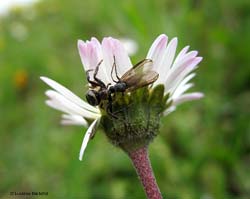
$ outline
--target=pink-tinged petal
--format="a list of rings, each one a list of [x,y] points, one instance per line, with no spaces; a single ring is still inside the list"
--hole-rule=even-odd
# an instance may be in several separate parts
[[[158,78],[157,83],[164,83],[171,67],[175,54],[177,46],[178,41],[177,38],[173,38],[169,43],[165,51],[163,57],[164,55],[160,68],[158,68],[157,72],[160,74],[159,79]]]
[[[101,66],[100,64],[99,69],[97,74],[97,78],[98,78],[104,82],[106,84],[108,84],[110,80],[109,77],[111,76],[106,71],[105,65],[103,61],[102,47],[98,40],[94,37],[92,37],[90,42],[94,49],[97,57],[98,62],[95,62],[91,63],[93,66],[93,71],[90,72],[90,76],[92,80],[93,78],[93,76],[94,70],[101,61]],[[95,60],[95,57],[94,59],[91,60]]]
[[[113,54],[112,46],[109,40],[111,39],[109,38],[104,38],[102,41],[102,46],[103,58],[105,66],[105,73],[110,75],[108,77],[108,82],[112,83],[113,82],[110,73],[111,75],[111,71],[112,67],[114,61]]]
[[[147,55],[147,59],[152,59],[154,63],[154,70],[157,71],[158,71],[159,66],[160,67],[164,57],[164,52],[167,44],[168,38],[166,35],[162,34],[163,35],[158,36],[151,46],[149,50]]]
[[[191,60],[191,59],[196,57],[198,55],[198,51],[191,51],[182,56],[177,60],[176,59],[172,67],[173,70],[177,67],[181,65],[181,64],[187,60]]]
[[[180,83],[181,85],[181,83],[186,76],[198,67],[197,65],[199,64],[202,59],[201,57],[197,57],[193,59],[189,65],[186,66],[188,67],[185,67],[183,71],[175,78],[174,79],[171,85],[173,89],[174,88],[177,87]]]
[[[92,41],[88,41],[84,42],[80,40],[78,40],[78,48],[82,63],[86,72],[88,70],[90,69],[94,69],[101,60],[102,58],[101,46],[99,42],[96,38],[93,37],[91,40]]]
[[[187,101],[197,100],[203,98],[204,96],[204,94],[199,92],[196,92],[192,93],[184,94],[177,98],[173,100],[173,105],[175,106]]]
[[[92,122],[92,123],[85,134],[81,147],[79,156],[79,160],[81,161],[84,154],[84,152],[86,148],[87,144],[90,139],[91,135],[93,135],[93,133],[95,133],[97,125],[98,126],[100,118],[96,118],[98,119],[94,120],[94,122]]]
[[[89,70],[90,65],[87,58],[88,56],[87,49],[87,45],[82,40],[78,40],[78,50],[80,55],[81,61],[84,67],[84,69],[85,71]]]
[[[168,76],[166,78],[165,86],[166,84],[165,90],[172,93],[173,92],[177,89],[177,87],[181,86],[180,84],[184,85],[186,83],[196,75],[191,75],[186,78],[183,78],[190,72],[181,72],[184,71],[192,71],[195,67],[193,68],[189,66],[193,65],[189,63],[191,63],[196,64],[194,63],[196,62],[191,60],[196,60],[195,57],[197,54],[197,52],[195,51],[191,51],[191,52],[185,55],[182,59],[175,63],[169,72]],[[172,83],[170,86],[169,82]],[[177,79],[175,82],[174,79]],[[198,60],[199,62],[199,57]],[[175,74],[176,76],[174,77]],[[186,70],[185,68],[186,66]],[[178,73],[179,70],[179,74]],[[176,75],[177,73],[178,75]]]
[[[174,64],[179,61],[179,60],[183,58],[183,57],[186,53],[190,47],[191,46],[187,46],[183,48],[179,53],[176,58],[174,62]]]
[[[97,51],[98,56],[100,57],[102,53],[101,46],[100,42],[94,37],[92,37],[91,40],[91,42],[96,49]]]
[[[87,53],[85,58],[84,59],[88,61],[88,68],[90,69],[94,69],[98,63],[100,61],[98,60],[97,59],[97,53],[95,52],[95,48],[93,44],[91,42],[87,41],[86,42],[86,49]]]
[[[122,43],[118,40],[114,39],[113,44],[113,48],[114,46],[113,52],[115,56],[116,60],[118,69],[118,73],[122,75],[129,70],[132,66],[132,64],[128,55],[128,54],[125,49]]]
[[[168,37],[164,34],[162,34],[158,36],[153,43],[150,48],[148,52],[147,57],[148,59],[152,59],[152,58],[155,53],[157,48],[159,48],[159,44],[161,43],[165,43],[164,42],[165,40],[167,44]]]
[[[203,59],[199,57],[197,57],[187,56],[179,65],[173,68],[170,72],[167,78],[166,77],[165,87],[165,91],[169,91],[171,88],[175,88],[180,82],[180,81],[184,79],[186,75],[188,75],[191,71],[195,69],[197,64]]]
[[[129,57],[126,51],[121,42],[116,39],[110,37],[108,38],[104,38],[102,42],[102,45],[104,60],[106,67],[106,72],[109,74],[111,74],[111,70],[114,63],[114,55],[115,57],[115,62],[117,69],[118,76],[120,77],[128,70],[132,67],[132,65]],[[111,83],[113,82],[110,76],[110,81]],[[112,75],[115,77],[115,74]]]

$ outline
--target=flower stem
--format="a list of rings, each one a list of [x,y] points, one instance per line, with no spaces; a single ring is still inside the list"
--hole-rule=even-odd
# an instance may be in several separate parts
[[[162,196],[158,187],[151,165],[148,155],[148,149],[147,147],[143,147],[128,153],[128,154],[132,161],[143,187],[148,199],[162,199]]]

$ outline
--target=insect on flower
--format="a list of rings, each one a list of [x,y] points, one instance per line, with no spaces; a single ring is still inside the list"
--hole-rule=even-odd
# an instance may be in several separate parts
[[[133,66],[126,50],[120,41],[111,37],[106,37],[100,42],[94,37],[89,41],[78,41],[78,48],[81,60],[87,75],[90,87],[86,95],[87,101],[86,102],[62,85],[47,77],[41,77],[39,78],[52,88],[44,92],[48,97],[46,104],[52,108],[63,112],[61,123],[64,125],[78,125],[88,127],[82,142],[79,158],[81,160],[88,142],[96,131],[100,122],[110,140],[117,146],[117,144],[123,147],[123,149],[131,147],[131,137],[138,136],[134,144],[140,144],[136,141],[142,141],[143,136],[147,139],[155,137],[155,133],[159,127],[160,115],[166,116],[176,110],[177,107],[184,102],[201,99],[204,95],[200,92],[186,92],[194,85],[189,81],[195,77],[194,71],[198,66],[202,59],[196,50],[189,51],[189,46],[184,47],[177,55],[176,52],[178,40],[175,38],[169,40],[165,33],[157,37],[149,49],[145,59]],[[143,86],[148,86],[151,88],[145,90],[144,94],[150,94],[151,98],[144,98],[143,92],[132,92]],[[113,107],[113,115],[119,116],[119,120],[113,120],[107,111],[112,112]],[[146,134],[139,134],[144,129],[146,129]],[[147,135],[151,130],[152,136]],[[123,135],[127,135],[125,140]],[[89,125],[92,120],[93,122]]]
[[[90,87],[91,89],[87,91],[86,96],[87,101],[91,105],[96,106],[100,104],[102,100],[108,100],[107,111],[111,116],[115,116],[112,113],[112,94],[119,92],[123,93],[126,92],[130,92],[135,90],[139,88],[147,86],[155,82],[158,78],[159,74],[152,70],[153,66],[153,61],[150,59],[145,59],[141,61],[135,65],[130,69],[120,78],[117,73],[117,68],[115,60],[114,56],[114,62],[111,71],[111,78],[116,84],[111,87],[111,83],[106,84],[97,77],[98,71],[101,64],[103,60],[100,61],[96,67],[93,76],[94,81],[90,79],[89,72],[94,69],[87,70],[86,74],[87,80],[91,85]],[[113,73],[115,70],[116,80],[113,77]]]

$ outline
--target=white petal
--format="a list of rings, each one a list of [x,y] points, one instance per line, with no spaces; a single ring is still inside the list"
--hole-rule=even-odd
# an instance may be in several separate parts
[[[176,107],[174,106],[170,106],[168,109],[163,112],[164,117],[165,116],[171,113],[176,110]]]
[[[81,40],[78,40],[77,45],[78,45],[78,49],[80,56],[82,64],[84,67],[84,68],[86,72],[89,68],[89,64],[85,58],[86,56],[87,58],[87,46],[85,42]]]
[[[182,89],[182,87],[186,85],[196,74],[195,73],[191,73],[191,74],[187,76],[178,84],[176,84],[176,86],[171,88],[170,91],[171,95],[174,96],[179,96],[179,95],[175,93],[180,93],[179,89],[183,90]]]
[[[168,39],[168,37],[164,34],[162,34],[158,36],[153,43],[150,48],[147,55],[147,58],[152,59],[153,55],[158,51],[156,49],[160,47],[156,47],[162,42],[165,42],[163,41]]]
[[[190,46],[187,46],[185,47],[180,51],[175,60],[174,64],[180,60],[181,60],[188,50]]]
[[[76,114],[70,110],[66,107],[61,104],[61,103],[54,100],[47,100],[45,101],[46,105],[47,105],[52,108],[57,110],[60,111],[70,114]]]
[[[85,126],[86,126],[85,123],[85,122],[76,121],[70,120],[61,120],[61,122],[60,123],[65,126],[68,125]]]
[[[205,96],[204,95],[203,93],[196,92],[192,93],[184,94],[176,99],[173,100],[173,105],[175,105],[175,106],[184,102],[189,101],[201,99],[201,98]]]
[[[122,75],[129,70],[132,66],[132,64],[127,52],[124,47],[122,43],[118,40],[115,39],[113,42],[113,52],[116,59],[118,69],[118,73],[120,73]]]
[[[158,79],[155,84],[165,83],[164,82],[166,81],[166,77],[169,72],[170,69],[174,58],[177,46],[178,41],[177,38],[173,38],[168,45],[165,51],[163,56],[164,60],[162,61],[161,65],[158,69],[157,71],[160,75]]]
[[[187,57],[187,58],[172,70],[171,71],[168,76],[165,83],[165,91],[167,92],[172,88],[177,86],[181,80],[183,80],[185,77],[187,75],[193,70],[195,69],[197,64],[203,59],[199,57],[191,58]]]
[[[110,45],[109,38],[104,38],[102,41],[103,61],[104,59],[105,69],[105,73],[106,73],[108,77],[108,81],[109,83],[113,83],[111,76],[111,72],[112,66],[114,62],[112,46]]]
[[[79,156],[79,160],[81,161],[85,150],[88,142],[91,136],[96,130],[96,128],[99,123],[100,118],[97,118],[96,120],[92,122],[92,123],[85,134],[81,147]]]
[[[78,115],[64,114],[63,113],[62,118],[67,120],[68,118],[70,120],[75,118],[75,116],[80,117]],[[81,116],[81,118],[82,118],[82,117]]]
[[[66,125],[74,125],[87,126],[87,121],[82,117],[78,115],[73,115],[63,114],[62,117],[63,119],[61,120],[61,124]]]
[[[41,81],[42,80],[51,87],[57,91],[61,94],[66,98],[79,106],[83,108],[98,114],[100,113],[99,109],[96,108],[90,105],[81,99],[73,93],[68,89],[65,87],[61,85],[55,81],[46,77],[40,77]]]
[[[86,109],[82,108],[73,102],[69,100],[59,93],[55,91],[51,90],[47,90],[45,94],[50,98],[51,98],[51,101],[55,103],[53,104],[57,104],[58,108],[66,109],[71,113],[77,115],[83,116],[84,118],[95,119],[100,116],[100,114],[94,113]]]
[[[99,69],[97,73],[97,78],[98,78],[106,84],[107,84],[111,81],[110,76],[110,72],[108,72],[106,71],[106,67],[103,61],[103,57],[101,44],[99,42],[96,38],[92,37],[90,41],[82,42],[84,41],[78,40],[78,46],[79,52],[82,62],[82,63],[84,66],[85,71],[89,70],[89,69],[93,70],[90,72],[90,77],[93,81],[93,75],[94,71],[99,64]]]
[[[94,69],[101,60],[102,59],[102,55],[101,46],[99,42],[95,37],[91,38],[91,41],[87,41],[85,42],[81,40],[78,40],[78,48],[81,60],[85,70],[86,71],[89,69]]]
[[[199,63],[202,59],[201,57],[197,57],[192,61],[187,64],[187,67],[184,67],[182,71],[175,77],[173,78],[171,83],[168,88],[171,90],[172,88],[176,88],[179,84],[181,84],[182,81],[186,79],[184,78],[190,73],[197,68],[197,64],[199,64]]]
[[[178,88],[174,93],[172,97],[172,99],[173,99],[177,98],[185,92],[190,88],[194,86],[193,85],[192,83],[188,83],[190,84],[186,84]]]
[[[147,59],[152,59],[154,63],[154,68],[152,68],[156,71],[158,71],[158,68],[161,67],[161,64],[164,58],[164,54],[168,39],[169,38],[165,35],[163,34],[159,36],[158,36],[156,40],[154,41],[149,50],[147,55]]]
[[[199,51],[191,51],[186,54],[182,56],[176,61],[174,63],[172,67],[172,71],[173,70],[181,65],[188,60],[191,60],[197,56],[198,52]]]
[[[120,41],[116,39],[110,37],[108,38],[104,38],[102,42],[102,48],[103,52],[104,62],[106,66],[106,71],[111,77],[111,70],[114,63],[114,55],[115,57],[115,62],[118,76],[120,77],[132,67],[132,65],[129,57],[125,49]],[[113,82],[110,76],[110,83],[112,83]],[[114,77],[115,79],[115,70],[113,75]]]

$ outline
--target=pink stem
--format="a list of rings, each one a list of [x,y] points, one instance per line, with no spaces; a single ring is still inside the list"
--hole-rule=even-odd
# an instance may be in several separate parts
[[[162,199],[162,196],[158,187],[151,165],[148,155],[148,151],[147,147],[144,147],[128,153],[132,161],[138,175],[143,186],[148,199]]]

